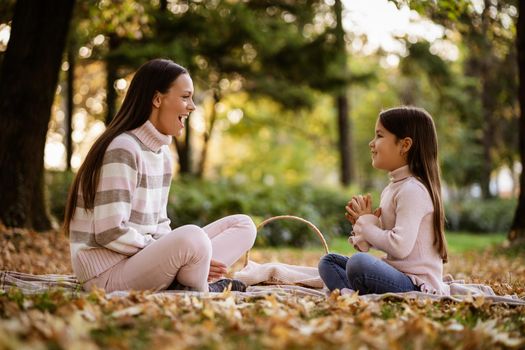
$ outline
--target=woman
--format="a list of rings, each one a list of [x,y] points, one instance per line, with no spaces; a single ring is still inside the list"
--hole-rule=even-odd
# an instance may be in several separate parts
[[[70,236],[72,264],[74,272],[86,290],[97,287],[109,292],[117,290],[160,290],[172,288],[220,292],[230,285],[233,290],[243,290],[247,287],[239,281],[224,279],[208,284],[212,280],[221,277],[229,266],[254,245],[256,230],[252,220],[246,215],[227,216],[203,228],[188,224],[172,231],[166,209],[172,174],[172,163],[169,148],[173,136],[179,136],[184,128],[184,121],[195,108],[192,97],[194,92],[192,80],[186,69],[169,60],[154,59],[141,66],[133,78],[120,110],[104,132],[91,148],[72,185],[65,214],[65,230]]]

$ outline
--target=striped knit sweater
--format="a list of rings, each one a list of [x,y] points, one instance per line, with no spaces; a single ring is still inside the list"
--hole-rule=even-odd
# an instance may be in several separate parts
[[[73,270],[80,281],[84,282],[99,275],[171,231],[170,224],[166,211],[172,172],[171,154],[168,146],[171,142],[171,137],[161,133],[148,121],[140,127],[117,136],[109,145],[104,156],[93,210],[84,210],[83,197],[79,194],[77,207],[73,218],[70,223],[70,245]]]

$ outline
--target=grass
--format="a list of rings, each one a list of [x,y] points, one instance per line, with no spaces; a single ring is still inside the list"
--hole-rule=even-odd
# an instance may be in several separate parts
[[[324,254],[323,248],[321,242],[317,242],[303,248],[285,247],[258,247],[253,249],[250,253],[250,259],[259,263],[272,262],[276,262],[293,263],[306,266],[317,266],[319,260]],[[479,234],[463,232],[447,232],[447,237],[450,257],[459,257],[466,253],[471,253],[481,252],[492,246],[499,245],[504,242],[506,238],[505,234],[501,233]],[[348,244],[346,236],[327,239],[328,248],[330,252],[350,256],[357,251]],[[383,252],[373,249],[369,252],[376,256],[384,256]],[[233,271],[238,271],[243,267],[240,261],[234,266]]]
[[[462,253],[464,252],[482,250],[491,246],[501,244],[505,241],[506,237],[505,233],[485,233],[481,234],[477,233],[461,232],[447,232],[446,235],[450,253]],[[347,255],[355,251],[349,245],[346,237],[336,237],[328,242],[329,247],[331,252]]]
[[[505,241],[507,237],[505,233],[500,233],[482,234],[478,233],[456,232],[451,232],[446,234],[449,248],[452,253],[459,253],[476,250],[480,250],[496,245],[501,245]]]

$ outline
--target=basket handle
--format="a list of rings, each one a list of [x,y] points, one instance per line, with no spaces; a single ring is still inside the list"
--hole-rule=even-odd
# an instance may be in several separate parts
[[[267,224],[273,221],[284,219],[290,219],[302,222],[308,225],[317,235],[322,242],[325,253],[328,254],[329,252],[328,245],[323,235],[319,229],[313,224],[311,222],[300,217],[289,215],[283,215],[279,216],[276,216],[266,219],[256,226],[258,230]],[[248,250],[245,255],[244,262],[243,266],[246,267],[248,263],[250,250]]]

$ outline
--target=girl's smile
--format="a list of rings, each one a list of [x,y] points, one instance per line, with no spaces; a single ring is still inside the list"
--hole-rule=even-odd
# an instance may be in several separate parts
[[[379,120],[376,122],[375,135],[374,139],[370,141],[369,146],[371,150],[372,165],[376,168],[388,171],[392,171],[401,167],[407,164],[406,151],[404,143],[397,139],[395,135],[387,130]]]

